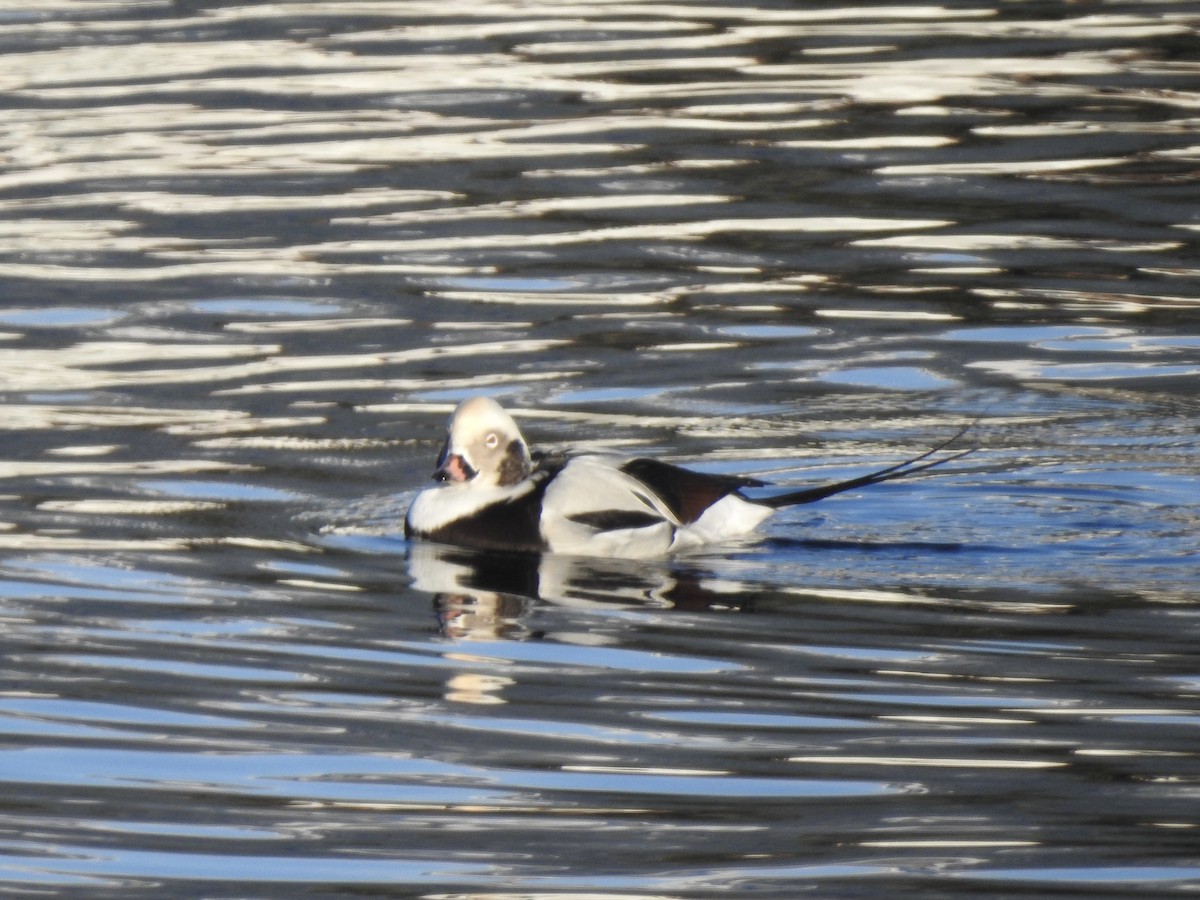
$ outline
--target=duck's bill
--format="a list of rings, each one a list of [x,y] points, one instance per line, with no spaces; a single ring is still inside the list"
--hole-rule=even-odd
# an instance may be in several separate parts
[[[434,480],[442,482],[461,483],[469,481],[477,475],[477,471],[469,464],[461,454],[447,453],[439,460],[439,464],[434,474]]]

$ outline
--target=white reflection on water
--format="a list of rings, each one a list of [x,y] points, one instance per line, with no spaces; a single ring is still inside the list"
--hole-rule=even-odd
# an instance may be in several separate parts
[[[174,515],[222,508],[223,504],[218,502],[190,500],[186,501],[159,500],[105,499],[94,498],[77,500],[50,500],[39,504],[39,508],[50,511],[74,513],[84,515],[123,515],[146,516]]]
[[[964,234],[906,235],[883,238],[860,239],[855,242],[863,246],[900,246],[929,251],[937,250],[954,252],[999,250],[1062,250],[1096,248],[1111,252],[1153,252],[1177,249],[1183,244],[1175,241],[1151,243],[1122,241],[1102,239],[1067,238],[1030,234],[1015,234]]]
[[[16,349],[6,351],[0,364],[0,376],[10,392],[56,392],[134,386],[220,382],[241,382],[253,378],[298,372],[355,369],[408,364],[437,359],[532,353],[558,346],[564,341],[528,339],[427,347],[393,351],[373,351],[341,355],[281,356],[281,345],[249,345],[233,343],[160,343],[125,341],[101,341],[76,344],[67,351]],[[169,368],[106,368],[102,367],[186,360],[202,361],[236,359],[244,357],[262,357],[256,361],[222,366],[173,366]]]
[[[941,758],[927,757],[904,757],[887,755],[871,756],[859,756],[837,755],[835,756],[801,756],[789,758],[791,762],[816,764],[830,764],[840,766],[862,765],[875,767],[882,766],[987,769],[1041,769],[1065,766],[1066,762],[1058,762],[1039,760],[1016,760],[1012,759],[948,757]]]
[[[943,176],[962,175],[1006,175],[1037,174],[1086,170],[1121,165],[1125,160],[1119,157],[1105,158],[1037,160],[998,160],[986,162],[943,162],[927,164],[882,166],[878,170],[880,174],[886,176],[912,176],[935,175]],[[972,246],[968,243],[959,246]]]
[[[1173,365],[1158,363],[1116,362],[1090,363],[1053,363],[1028,360],[1008,360],[1000,362],[972,363],[975,367],[988,370],[1018,379],[1082,382],[1093,381],[1124,381],[1149,378],[1189,378],[1200,373],[1200,365]]]
[[[89,475],[143,475],[177,473],[228,472],[246,468],[207,460],[197,459],[193,460],[168,460],[113,462],[86,462],[79,460],[56,462],[30,461],[26,462],[12,461],[0,462],[0,478],[14,478],[33,476],[37,477],[56,474]]]

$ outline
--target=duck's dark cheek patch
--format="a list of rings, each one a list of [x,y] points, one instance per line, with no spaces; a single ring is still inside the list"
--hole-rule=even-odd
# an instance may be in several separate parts
[[[509,486],[517,484],[529,476],[531,472],[531,464],[525,448],[520,441],[514,440],[509,443],[501,460],[498,471],[498,481],[501,486]]]

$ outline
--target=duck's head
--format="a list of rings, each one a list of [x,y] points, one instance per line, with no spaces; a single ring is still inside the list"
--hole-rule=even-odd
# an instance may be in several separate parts
[[[448,437],[438,459],[434,479],[442,482],[483,487],[512,486],[529,477],[532,468],[529,451],[514,420],[496,401],[485,397],[477,397],[461,402],[450,419]]]

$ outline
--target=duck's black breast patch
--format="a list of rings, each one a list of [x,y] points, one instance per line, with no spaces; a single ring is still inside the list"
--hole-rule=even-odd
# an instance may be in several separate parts
[[[431,531],[414,534],[406,527],[407,536],[423,538],[447,544],[481,550],[493,550],[527,552],[539,552],[547,549],[539,528],[542,497],[545,485],[537,485],[534,489],[516,498],[486,506],[469,516],[448,523]]]
[[[405,528],[406,538],[416,537],[471,549],[519,552],[542,552],[549,549],[540,532],[542,505],[546,489],[565,461],[557,458],[547,459],[539,458],[530,489],[521,495],[486,506],[472,514],[427,532],[416,532],[406,519]]]
[[[602,532],[649,527],[666,521],[661,517],[650,513],[627,510],[604,510],[573,515],[566,517],[571,521],[590,527]]]

